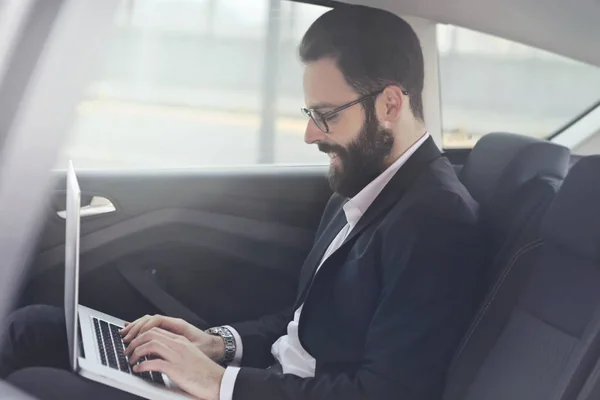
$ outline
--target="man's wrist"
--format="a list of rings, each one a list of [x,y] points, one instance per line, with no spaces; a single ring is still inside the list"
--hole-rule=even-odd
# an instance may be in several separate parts
[[[220,336],[214,335],[211,334],[212,343],[211,347],[212,351],[211,352],[210,357],[213,361],[218,362],[224,359],[225,355],[225,345],[224,341]]]
[[[236,344],[235,337],[229,329],[225,327],[214,327],[206,330],[206,332],[214,337],[213,345],[215,350],[213,357],[211,357],[214,361],[223,365],[227,365],[233,361],[236,353]]]

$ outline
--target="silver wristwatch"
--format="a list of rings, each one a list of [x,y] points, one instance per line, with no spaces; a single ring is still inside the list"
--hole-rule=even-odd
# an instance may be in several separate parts
[[[222,327],[213,327],[206,330],[205,332],[212,335],[219,336],[223,339],[225,347],[225,353],[223,359],[218,361],[221,365],[228,365],[234,359],[236,351],[236,344],[235,339],[232,333],[228,328]]]

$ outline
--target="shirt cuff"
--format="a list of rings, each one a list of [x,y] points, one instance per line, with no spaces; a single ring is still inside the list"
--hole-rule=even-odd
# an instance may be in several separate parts
[[[220,388],[219,400],[232,400],[233,398],[234,387],[240,368],[236,367],[227,367],[223,376]]]
[[[233,336],[236,344],[236,349],[235,353],[234,358],[230,364],[229,363],[230,366],[237,367],[241,366],[242,357],[243,353],[243,346],[241,337],[239,334],[233,327],[226,325],[225,328],[229,329]],[[237,372],[236,375],[237,377]]]

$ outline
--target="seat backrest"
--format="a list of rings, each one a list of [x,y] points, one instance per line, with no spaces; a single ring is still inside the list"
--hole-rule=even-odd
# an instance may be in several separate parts
[[[570,152],[566,147],[528,136],[506,133],[491,133],[481,138],[471,152],[459,176],[465,186],[480,205],[482,222],[489,241],[489,253],[493,260],[487,273],[488,278],[487,287],[491,286],[501,272],[501,268],[506,265],[507,259],[516,251],[515,247],[521,244],[525,232],[537,232],[541,219],[568,171]]]
[[[600,237],[600,155],[583,159],[573,167],[542,221],[539,239],[515,255],[503,280],[487,298],[466,346],[449,373],[444,400],[569,400],[575,397],[600,354],[600,265],[599,261]]]

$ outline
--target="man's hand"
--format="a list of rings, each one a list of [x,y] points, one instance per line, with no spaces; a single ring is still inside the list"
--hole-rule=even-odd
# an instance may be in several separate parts
[[[125,335],[123,339],[125,343],[131,342],[142,334],[148,332],[154,328],[158,328],[184,337],[212,360],[217,361],[222,359],[225,353],[224,340],[218,336],[210,335],[181,319],[157,315],[152,316],[146,315],[133,322],[125,324],[125,328],[120,331],[121,335]]]
[[[134,366],[143,356],[155,356],[160,357],[144,361],[132,368],[136,372],[157,371],[165,374],[183,390],[196,397],[203,400],[218,400],[220,395],[220,387],[223,376],[225,370],[206,356],[197,346],[186,338],[166,331],[159,328],[154,328],[137,336],[126,349],[125,353],[129,358],[129,362]]]

